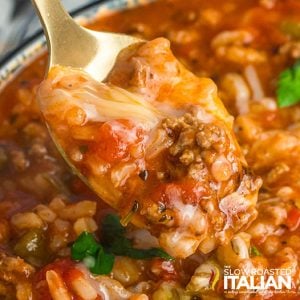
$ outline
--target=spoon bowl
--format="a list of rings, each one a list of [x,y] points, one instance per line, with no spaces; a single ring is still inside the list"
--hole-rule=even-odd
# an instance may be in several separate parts
[[[114,65],[117,57],[120,52],[131,45],[143,42],[142,40],[128,35],[104,32],[93,31],[85,28],[76,23],[63,7],[60,0],[31,0],[37,12],[43,27],[46,37],[48,46],[49,54],[48,71],[52,67],[56,65],[82,69],[97,81],[103,81],[110,72]]]
[[[134,37],[121,34],[93,31],[85,28],[76,23],[63,7],[60,0],[31,0],[37,12],[43,27],[46,37],[49,52],[48,67],[48,73],[53,66],[68,67],[82,70],[94,79],[100,82],[106,78],[112,69],[120,52],[124,49],[144,41]],[[90,183],[88,179],[76,168],[60,144],[59,139],[54,132],[53,128],[46,122],[51,137],[59,152],[75,174],[92,189],[99,195],[102,195],[101,188]],[[104,200],[111,205],[112,201],[104,196]]]

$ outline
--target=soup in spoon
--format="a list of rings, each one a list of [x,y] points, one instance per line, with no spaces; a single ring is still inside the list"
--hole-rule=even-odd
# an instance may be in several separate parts
[[[121,222],[125,225],[131,221],[138,226],[150,229],[151,233],[159,238],[160,246],[173,256],[183,258],[191,255],[199,249],[206,254],[219,245],[228,243],[234,233],[246,228],[248,224],[256,218],[257,212],[255,208],[258,190],[262,182],[248,171],[247,164],[236,141],[233,131],[233,119],[228,113],[218,97],[216,85],[209,79],[197,77],[187,70],[172,54],[168,40],[159,38],[123,51],[120,55],[114,68],[104,83],[97,82],[81,70],[57,66],[53,67],[38,91],[38,98],[46,121],[50,127],[54,138],[63,150],[68,160],[103,200],[116,209],[122,218]]]

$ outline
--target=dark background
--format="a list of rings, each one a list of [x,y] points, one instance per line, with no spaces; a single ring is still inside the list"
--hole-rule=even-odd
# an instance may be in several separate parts
[[[16,47],[25,39],[29,36],[33,34],[40,29],[40,25],[32,6],[30,0],[0,0],[0,60],[3,55],[11,50]],[[91,0],[61,0],[68,11],[71,11],[93,1]]]

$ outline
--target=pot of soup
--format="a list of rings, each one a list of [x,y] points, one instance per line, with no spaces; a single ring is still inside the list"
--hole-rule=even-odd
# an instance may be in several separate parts
[[[300,217],[300,49],[300,4],[298,0],[257,0],[253,1],[189,0],[125,1],[96,1],[74,13],[89,29],[129,34],[145,40],[145,44],[122,54],[105,84],[95,82],[80,70],[54,68],[45,79],[47,56],[44,39],[41,33],[27,41],[2,61],[0,68],[1,87],[0,98],[0,299],[98,300],[125,299],[131,300],[260,299],[299,299]],[[56,148],[45,125],[45,119],[55,130],[62,146],[74,165],[101,191],[96,194],[72,171]],[[78,109],[75,102],[79,99],[86,109]],[[91,105],[99,110],[99,115],[92,114]],[[197,107],[200,102],[204,111]]]

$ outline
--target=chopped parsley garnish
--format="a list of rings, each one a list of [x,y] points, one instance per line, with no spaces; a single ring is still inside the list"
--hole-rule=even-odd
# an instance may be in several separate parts
[[[249,253],[251,257],[257,256],[261,256],[261,254],[259,250],[254,246],[251,246],[250,249]]]
[[[172,260],[173,258],[160,248],[141,249],[133,248],[132,241],[125,236],[126,230],[121,224],[118,216],[110,214],[105,217],[102,224],[101,238],[101,243],[97,242],[91,233],[83,232],[74,243],[71,248],[71,256],[73,260],[82,261],[89,269],[93,274],[109,274],[112,270],[114,263],[114,256],[127,256],[136,259],[149,259],[159,257],[168,260]]]
[[[127,256],[136,259],[150,259],[155,257],[159,257],[168,260],[172,260],[173,258],[160,248],[138,249],[134,248],[130,239],[126,238],[125,234],[126,232],[125,227],[122,226],[118,217],[118,216],[110,214],[103,220],[102,229],[101,235],[103,244],[109,252],[119,256]]]
[[[109,274],[113,268],[114,260],[114,256],[111,254],[106,252],[101,245],[102,244],[97,243],[95,239],[91,233],[83,232],[77,239],[72,246],[71,251],[71,256],[73,260],[83,261],[84,263],[89,269],[92,273],[97,274]]]
[[[300,102],[300,60],[298,60],[293,66],[285,70],[280,74],[278,84],[277,93],[278,103],[279,107],[285,107],[293,105]]]

